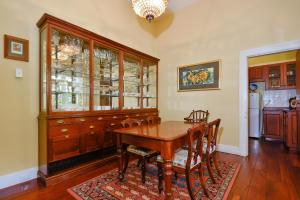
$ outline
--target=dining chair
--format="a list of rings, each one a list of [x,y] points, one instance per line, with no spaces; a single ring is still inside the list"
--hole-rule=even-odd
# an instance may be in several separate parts
[[[129,154],[130,154],[139,158],[138,165],[138,166],[141,165],[141,170],[142,182],[145,183],[146,163],[150,158],[155,157],[160,154],[159,153],[159,152],[144,148],[135,146],[136,145],[130,145],[126,148],[125,155],[125,159],[124,172],[125,172],[128,166]],[[128,119],[123,120],[121,123],[124,129],[125,128],[132,127],[141,125],[141,121],[137,119],[128,118]]]
[[[199,110],[193,110],[188,117],[185,117],[184,120],[189,123],[203,122],[207,122],[208,120],[209,113],[207,109],[207,111]]]
[[[205,156],[205,163],[207,167],[209,174],[210,178],[212,179],[213,183],[216,183],[216,181],[213,175],[212,170],[212,165],[213,163],[215,167],[218,175],[221,177],[222,177],[222,175],[218,165],[218,162],[216,156],[216,141],[218,136],[221,119],[217,119],[213,121],[208,123],[208,129],[206,141],[204,142],[203,149],[203,153]]]
[[[176,151],[174,156],[173,163],[173,172],[180,174],[185,174],[187,187],[190,197],[192,200],[196,199],[196,197],[200,190],[195,193],[194,195],[192,187],[194,183],[191,178],[196,170],[198,171],[199,179],[201,185],[203,189],[205,195],[208,196],[208,191],[207,191],[204,179],[202,162],[203,146],[204,136],[207,130],[207,123],[199,123],[193,127],[188,130],[188,149],[182,148]],[[163,183],[162,185],[163,175],[163,167],[162,169],[163,160],[161,156],[158,156],[157,159],[158,172],[158,176],[159,182],[158,187],[160,194],[163,189]]]

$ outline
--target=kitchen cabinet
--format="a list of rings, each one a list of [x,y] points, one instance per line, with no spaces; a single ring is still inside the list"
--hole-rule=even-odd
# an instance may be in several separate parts
[[[263,113],[264,129],[264,138],[267,138],[279,140],[283,140],[283,114],[282,110],[268,110],[264,109]]]
[[[295,151],[297,146],[297,118],[296,111],[286,110],[283,111],[284,115],[283,123],[284,137],[284,142],[287,148],[288,147],[290,151]]]
[[[138,118],[144,121],[148,116],[158,116],[157,102],[158,98],[157,88],[158,74],[158,59],[108,39],[52,16],[45,14],[37,24],[40,30],[40,94],[39,135],[39,176],[46,182],[56,173],[58,166],[70,165],[72,162],[72,167],[76,167],[76,161],[94,152],[114,151],[116,144],[116,139],[112,134],[113,129],[121,127],[121,121],[127,118]],[[95,156],[94,160],[99,157]]]
[[[263,67],[258,66],[260,67],[253,67],[249,68],[249,82],[264,82],[265,80],[265,68]]]

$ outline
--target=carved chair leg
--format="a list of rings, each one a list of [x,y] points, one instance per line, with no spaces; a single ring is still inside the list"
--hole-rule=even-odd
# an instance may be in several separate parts
[[[203,178],[204,177],[203,172],[203,168],[201,162],[198,169],[199,173],[199,175],[200,183],[204,191],[204,193],[208,198],[208,193],[205,182]]]
[[[213,176],[211,165],[211,158],[209,154],[206,154],[206,163],[210,178],[211,178],[213,183],[215,184],[216,182]]]
[[[145,179],[146,167],[146,160],[144,157],[141,162],[141,168],[142,182],[145,183]]]
[[[191,199],[194,200],[195,200],[192,190],[191,186],[190,171],[186,171],[185,176],[186,174],[186,182],[188,191]]]
[[[157,163],[158,171],[158,187],[159,193],[160,195],[163,190],[163,169],[161,163]]]
[[[216,156],[215,153],[212,157],[212,159],[214,163],[214,165],[216,169],[219,176],[222,177],[221,171],[220,171],[217,159],[216,160]]]
[[[125,164],[124,162],[124,167],[122,173],[124,177],[124,173],[125,174],[128,167],[129,157],[128,153],[129,152],[125,151],[124,156],[124,160]]]
[[[140,167],[142,160],[140,157],[137,163],[137,167]]]

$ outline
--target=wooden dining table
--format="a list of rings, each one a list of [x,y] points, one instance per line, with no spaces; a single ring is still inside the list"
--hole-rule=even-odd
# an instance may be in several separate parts
[[[143,147],[149,149],[159,151],[164,161],[163,165],[164,171],[164,176],[165,186],[164,191],[165,195],[165,199],[172,199],[172,193],[171,189],[172,185],[171,178],[172,180],[172,162],[175,150],[181,147],[186,144],[187,134],[188,129],[194,126],[193,124],[187,123],[183,121],[166,121],[159,124],[149,125],[143,125],[129,128],[125,128],[115,129],[114,132],[117,136],[117,150],[119,158],[119,179],[123,181],[125,172],[124,167],[124,151],[127,145],[134,145],[139,147]]]

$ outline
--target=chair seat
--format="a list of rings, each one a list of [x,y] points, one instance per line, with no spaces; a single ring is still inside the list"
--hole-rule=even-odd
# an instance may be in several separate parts
[[[151,150],[145,148],[139,147],[133,145],[129,145],[127,149],[128,152],[139,155],[144,157],[147,156],[152,156],[150,155],[158,153],[157,151]]]
[[[175,152],[174,158],[172,162],[173,162],[173,166],[175,166],[179,167],[184,168],[186,167],[186,163],[188,158],[188,150],[184,149],[180,149]],[[199,157],[198,155],[197,162],[196,164],[192,159],[191,167],[192,167],[200,163],[201,161],[200,155]],[[161,162],[162,164],[163,160],[162,158],[159,154],[159,156],[157,156],[157,162]]]

